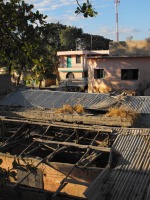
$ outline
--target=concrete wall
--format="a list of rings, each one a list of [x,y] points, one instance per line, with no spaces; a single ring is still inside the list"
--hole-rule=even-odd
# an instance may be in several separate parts
[[[11,76],[7,74],[2,75],[1,73],[0,76],[0,93],[6,92],[7,91],[11,89]]]
[[[58,188],[59,187],[61,182],[72,168],[72,164],[52,163],[52,161],[49,165],[47,164],[41,163],[38,167],[38,169],[42,172],[43,176],[42,179],[43,185],[43,189],[51,192],[55,192]],[[71,174],[71,177],[76,179],[77,180],[82,182],[91,183],[99,174],[99,173],[103,170],[98,168],[96,169],[88,168],[84,169],[74,168],[74,169]],[[84,192],[87,188],[87,186],[76,184],[69,183],[61,192],[68,195],[79,197],[84,197]],[[4,168],[8,170],[13,168],[12,164],[14,160],[15,156],[9,155],[11,154],[6,154],[0,153],[0,157],[3,161],[0,167]],[[20,158],[19,161],[20,165],[24,166],[25,167],[27,163],[32,164],[32,166],[36,166],[39,162],[39,160],[38,159],[30,158],[25,159],[26,163]],[[32,182],[37,181],[36,178],[36,174],[35,176],[35,180],[32,180]],[[31,186],[31,182],[27,182],[29,183],[27,184]],[[32,185],[34,184],[33,182]]]
[[[112,90],[132,90],[140,92],[143,92],[146,88],[150,87],[150,57],[145,58],[137,57],[138,58],[131,57],[117,58],[113,57],[115,58],[88,59],[88,73],[89,77],[88,90],[90,92],[100,92]],[[139,69],[139,73],[138,80],[121,80],[121,69]],[[94,69],[97,68],[101,68],[105,70],[105,78],[101,79],[94,79]]]

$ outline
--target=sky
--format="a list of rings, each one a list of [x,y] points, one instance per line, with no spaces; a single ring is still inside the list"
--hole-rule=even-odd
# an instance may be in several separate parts
[[[116,41],[116,11],[114,1],[116,0],[89,0],[92,2],[93,6],[98,13],[97,17],[89,18],[85,18],[81,15],[76,15],[75,12],[77,5],[76,0],[24,0],[28,3],[34,5],[34,9],[39,11],[43,14],[48,16],[46,20],[49,23],[55,23],[59,22],[62,24],[70,26],[74,26],[78,28],[82,28],[84,33],[88,33],[94,35],[99,35],[112,40]],[[132,40],[143,40],[150,37],[150,0],[120,0],[118,7],[118,17],[119,37],[119,41],[124,41],[132,37]],[[77,0],[81,3],[85,2],[87,0]]]

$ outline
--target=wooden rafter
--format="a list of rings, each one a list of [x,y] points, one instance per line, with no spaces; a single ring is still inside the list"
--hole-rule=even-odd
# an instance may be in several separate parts
[[[41,143],[52,144],[57,144],[66,146],[70,146],[78,148],[85,149],[89,148],[94,150],[106,152],[110,152],[110,148],[106,147],[102,147],[90,145],[85,145],[79,144],[68,142],[53,141],[51,141],[40,139],[34,138],[33,137],[34,141]]]

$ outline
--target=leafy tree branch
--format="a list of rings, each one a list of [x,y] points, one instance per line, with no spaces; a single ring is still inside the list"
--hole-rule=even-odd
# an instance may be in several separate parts
[[[93,7],[90,1],[88,0],[86,0],[86,3],[84,3],[81,5],[78,0],[76,0],[78,6],[75,11],[75,12],[78,16],[78,14],[84,14],[82,15],[86,18],[89,17],[93,17],[97,15],[98,14]]]

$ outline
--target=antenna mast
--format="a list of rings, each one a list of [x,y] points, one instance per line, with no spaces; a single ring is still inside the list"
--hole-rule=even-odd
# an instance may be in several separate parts
[[[116,39],[118,43],[119,41],[119,35],[118,22],[118,5],[120,2],[120,0],[114,0],[116,11]]]

